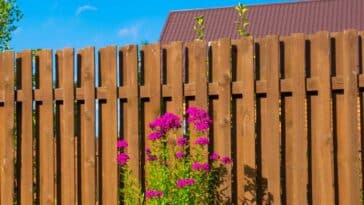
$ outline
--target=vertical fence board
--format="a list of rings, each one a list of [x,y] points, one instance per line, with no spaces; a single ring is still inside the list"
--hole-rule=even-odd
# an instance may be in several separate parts
[[[280,130],[280,105],[279,74],[280,66],[279,62],[280,56],[278,36],[265,37],[260,42],[261,55],[260,70],[261,78],[259,79],[266,81],[267,89],[266,94],[266,98],[262,99],[261,106],[261,157],[263,184],[268,183],[267,184],[263,199],[263,204],[268,204],[272,203],[277,204],[281,204],[281,200],[280,193],[281,195],[280,170]]]
[[[236,99],[236,143],[236,160],[237,188],[236,190],[239,203],[248,204],[252,205],[256,203],[256,175],[257,171],[256,167],[255,148],[255,89],[254,54],[254,44],[252,38],[246,38],[233,41],[233,45],[236,46],[237,63],[236,64],[236,82],[242,83],[242,99]]]
[[[137,46],[133,45],[134,46],[127,46],[120,49],[120,57],[122,61],[120,60],[119,64],[121,68],[120,72],[122,76],[122,80],[123,86],[127,87],[127,100],[124,106],[123,112],[123,116],[124,130],[120,130],[123,134],[124,139],[129,143],[127,150],[129,155],[131,159],[129,165],[135,176],[140,180],[142,175],[140,164],[141,157],[140,156],[140,147],[139,128],[138,124],[140,120],[139,118],[138,101],[139,96],[138,85],[138,52]]]
[[[346,31],[342,33],[339,33],[336,39],[336,50],[338,53],[337,58],[339,64],[335,67],[342,70],[340,72],[343,78],[344,94],[342,97],[341,106],[338,105],[337,109],[341,109],[341,116],[342,120],[337,124],[338,134],[337,138],[338,182],[338,190],[339,204],[360,204],[360,200],[361,184],[359,179],[360,175],[360,163],[359,154],[360,148],[359,146],[360,142],[358,138],[359,134],[357,124],[357,101],[358,93],[357,76],[359,72],[358,49],[358,36],[356,31]]]
[[[101,120],[101,137],[100,135],[101,143],[101,204],[106,205],[116,205],[118,202],[118,196],[117,163],[116,159],[117,155],[117,101],[116,78],[117,75],[116,70],[117,64],[116,46],[110,46],[100,49],[99,54],[99,61],[101,77],[101,87],[105,89],[106,102],[101,103],[100,107],[101,113],[100,122]]]
[[[33,124],[32,126],[33,121],[32,114],[33,114],[32,107],[32,55],[30,50],[26,50],[17,54],[17,75],[21,78],[18,81],[18,90],[21,90],[23,94],[23,98],[21,102],[20,109],[17,114],[17,125],[18,143],[20,143],[20,149],[19,153],[18,160],[20,160],[20,177],[19,181],[20,185],[20,204],[33,204]]]
[[[188,102],[188,106],[195,106],[204,109],[208,110],[208,105],[207,70],[207,62],[208,58],[207,53],[207,46],[206,42],[202,41],[193,41],[195,42],[190,42],[186,44],[187,52],[186,58],[188,59],[187,64],[186,74],[187,78],[187,83],[193,86],[194,91],[194,99],[192,102]],[[194,143],[196,139],[196,134],[191,129],[190,138],[190,145],[192,150],[194,149],[193,147],[197,145]]]
[[[333,140],[331,114],[331,101],[332,97],[331,93],[330,74],[330,40],[327,32],[320,32],[311,36],[311,78],[317,79],[317,96],[312,96],[311,105],[311,132],[312,174],[312,199],[313,205],[326,204],[334,204],[334,191],[333,148]]]
[[[167,102],[167,111],[175,114],[181,118],[183,117],[183,46],[182,42],[175,42],[163,47],[166,51],[167,56],[166,61],[166,74],[167,87],[170,91],[171,102]]]
[[[0,53],[0,91],[3,95],[2,104],[0,107],[0,119],[1,123],[0,130],[0,180],[1,184],[0,189],[0,204],[13,204],[14,198],[14,133],[13,135],[14,127],[14,61],[14,53],[10,51],[5,51],[7,52]]]
[[[54,204],[55,200],[55,184],[54,155],[54,144],[53,121],[53,104],[52,91],[53,87],[52,76],[52,50],[42,50],[38,52],[39,60],[39,89],[41,97],[41,103],[39,106],[39,162],[40,170],[39,168],[40,183],[39,196],[40,204]]]
[[[95,148],[95,79],[95,52],[93,47],[88,47],[79,51],[79,56],[78,60],[81,83],[80,84],[80,88],[83,92],[84,96],[83,103],[81,103],[80,116],[80,132],[79,141],[80,152],[78,152],[80,156],[80,182],[78,183],[80,187],[80,204],[95,204],[96,200],[96,186],[96,171]]]
[[[144,71],[143,69],[144,77],[144,85],[143,87],[146,92],[148,96],[144,102],[143,112],[144,118],[144,139],[146,147],[147,147],[149,143],[147,137],[150,132],[149,123],[161,114],[160,106],[161,104],[161,48],[159,44],[152,44],[148,45],[143,45],[142,48],[143,56],[144,60],[143,65]]]
[[[286,190],[287,204],[296,204],[298,205],[307,204],[308,167],[307,148],[307,132],[305,124],[306,123],[305,110],[305,93],[306,95],[305,86],[305,38],[303,34],[296,34],[287,38],[284,42],[284,57],[285,79],[290,80],[292,88],[292,96],[288,97],[284,103],[286,108],[291,108],[285,110],[285,143],[285,155],[286,163],[285,167],[286,173]]]
[[[60,181],[60,204],[68,204],[70,205],[75,204],[76,200],[75,195],[76,192],[75,187],[75,149],[74,142],[75,144],[74,121],[74,78],[74,49],[65,49],[57,52],[57,60],[58,82],[59,88],[61,88],[63,92],[63,101],[60,107],[60,117],[59,136],[60,150],[59,149],[60,160]]]
[[[217,91],[218,99],[213,100],[213,132],[214,134],[213,139],[213,143],[214,151],[224,156],[231,157],[231,58],[231,44],[230,39],[223,39],[212,43],[212,83],[217,83]],[[227,188],[224,192],[228,198],[231,198],[231,181],[232,183],[231,169],[228,169],[228,174],[226,178],[226,184],[224,184]]]

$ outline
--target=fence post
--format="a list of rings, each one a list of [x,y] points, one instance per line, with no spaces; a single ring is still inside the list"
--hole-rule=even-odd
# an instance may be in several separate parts
[[[223,155],[224,156],[231,157],[231,87],[231,44],[230,39],[222,39],[216,42],[212,42],[212,82],[210,85],[215,88],[214,94],[217,94],[217,99],[212,101],[213,111],[213,148],[215,152]],[[232,198],[232,192],[231,187],[232,181],[231,168],[228,169],[228,174],[226,178],[226,183],[223,185],[227,188],[224,192],[229,200]],[[209,86],[209,93],[211,89]]]
[[[74,88],[74,50],[70,48],[57,51],[56,58],[57,64],[56,69],[58,80],[58,86],[61,91],[61,102],[59,105],[59,126],[57,131],[60,147],[58,155],[60,156],[60,170],[57,171],[60,173],[60,190],[57,191],[60,193],[60,204],[69,204],[71,205],[76,203],[75,174],[75,136],[74,129],[75,131],[74,122],[74,101],[75,97]]]
[[[314,205],[323,204],[335,204],[334,195],[335,197],[334,186],[333,145],[332,120],[331,122],[332,111],[331,101],[332,102],[330,71],[331,67],[330,58],[330,41],[328,32],[320,32],[311,36],[311,79],[317,80],[317,96],[311,96],[311,122],[311,126],[312,170],[312,201]]]
[[[266,96],[261,98],[260,112],[261,142],[261,160],[262,178],[258,181],[260,189],[266,189],[259,191],[263,192],[263,204],[267,204],[272,203],[277,204],[281,204],[281,186],[280,163],[280,147],[281,143],[280,120],[280,72],[280,59],[279,40],[277,36],[269,36],[262,39],[259,44],[260,46],[260,76],[259,80],[265,85]]]
[[[33,110],[32,105],[33,99],[32,92],[32,55],[31,50],[27,50],[16,54],[17,68],[17,101],[20,102],[17,106],[17,139],[20,144],[18,152],[21,156],[18,156],[20,173],[19,186],[20,184],[20,204],[33,204]]]
[[[286,178],[285,185],[287,204],[298,205],[307,204],[308,169],[307,144],[307,137],[306,121],[307,119],[305,105],[306,107],[305,66],[305,36],[302,34],[293,34],[283,40],[284,44],[284,75],[286,83],[290,89],[289,91],[291,95],[286,96],[282,101],[284,108],[282,115],[284,114],[284,120],[282,126],[284,130],[285,144],[285,173]]]
[[[358,90],[358,83],[359,65],[358,34],[353,29],[337,34],[336,39],[336,77],[342,77],[343,81],[343,87],[344,91],[343,95],[337,96],[336,111],[338,116],[336,125],[337,133],[337,137],[338,189],[339,204],[361,204],[361,185],[360,181],[361,171],[361,165],[359,156],[360,148],[360,138],[358,126],[357,104],[359,95]]]
[[[241,93],[243,97],[235,98],[235,114],[236,141],[232,143],[236,143],[236,163],[234,166],[236,170],[237,180],[236,182],[237,186],[235,191],[237,195],[237,199],[239,203],[255,204],[257,199],[256,194],[256,188],[257,186],[256,181],[257,171],[255,153],[256,155],[255,138],[255,83],[254,60],[254,44],[253,39],[250,37],[233,41],[233,44],[236,48],[235,52],[236,60],[236,80],[233,84],[233,91],[234,89],[234,83],[236,88],[239,88],[239,96]]]
[[[79,155],[80,183],[79,181],[80,197],[80,204],[96,204],[96,171],[95,134],[95,62],[95,52],[93,47],[88,47],[83,49],[79,50],[78,57],[78,68],[80,83],[80,88],[76,89],[77,98],[80,102],[80,110],[79,114],[80,118],[80,134],[78,137],[78,146],[79,148],[77,152]]]
[[[116,46],[111,46],[100,49],[99,54],[99,62],[101,85],[97,94],[98,98],[101,102],[99,107],[100,111],[100,122],[101,136],[99,136],[101,140],[100,148],[101,160],[100,164],[101,166],[101,199],[100,204],[105,205],[116,205],[118,202],[118,184],[117,175],[118,177],[117,168],[117,133],[117,101],[116,78],[117,76],[116,71],[117,61]]]
[[[39,89],[35,90],[35,96],[36,100],[40,102],[39,107],[39,177],[39,196],[40,204],[54,204],[55,200],[55,190],[54,181],[55,177],[54,162],[54,141],[53,118],[53,92],[52,69],[52,50],[42,50],[38,52],[36,58],[39,58]]]
[[[1,124],[0,129],[0,184],[1,182],[0,191],[0,204],[13,204],[14,200],[14,104],[14,53],[10,51],[6,51],[1,53],[0,54],[0,94],[1,98],[0,105],[0,120]]]

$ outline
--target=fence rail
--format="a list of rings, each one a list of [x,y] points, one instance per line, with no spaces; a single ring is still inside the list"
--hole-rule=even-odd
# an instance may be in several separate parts
[[[140,50],[134,45],[122,47],[111,46],[103,48],[96,52],[92,46],[77,51],[67,48],[53,53],[49,50],[13,52],[8,50],[0,54],[0,204],[93,204],[116,205],[120,199],[118,189],[120,182],[116,160],[116,144],[118,136],[130,142],[128,150],[134,175],[144,181],[143,163],[145,146],[149,143],[144,139],[150,131],[148,123],[165,111],[173,112],[182,117],[186,106],[193,105],[208,109],[213,119],[213,125],[210,131],[211,145],[209,149],[233,158],[234,164],[228,175],[226,192],[234,204],[341,204],[360,204],[363,197],[363,159],[362,152],[364,129],[364,64],[364,32],[349,30],[339,33],[319,32],[311,35],[295,34],[286,37],[272,36],[256,39],[248,37],[236,40],[224,39],[209,44],[203,41],[187,42],[176,42],[166,45],[154,44],[142,46]]]

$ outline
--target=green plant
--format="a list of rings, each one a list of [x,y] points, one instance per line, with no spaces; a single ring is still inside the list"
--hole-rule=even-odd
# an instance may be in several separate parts
[[[249,25],[249,23],[247,17],[248,8],[244,5],[241,3],[239,3],[236,7],[235,5],[235,9],[238,14],[238,19],[235,23],[237,26],[237,31],[239,36],[241,37],[245,36],[249,36],[249,33],[247,32],[247,28]]]
[[[9,48],[9,42],[11,39],[11,33],[16,30],[17,27],[16,27],[15,23],[19,21],[23,16],[23,15],[16,3],[16,0],[0,0],[0,51],[4,50]]]
[[[117,159],[122,168],[123,181],[125,185],[120,189],[123,194],[123,204],[146,204],[150,205],[185,204],[225,204],[228,200],[223,194],[224,187],[223,186],[227,173],[227,168],[232,162],[230,158],[219,155],[215,153],[209,154],[207,147],[209,143],[208,133],[211,120],[206,111],[191,106],[187,111],[188,116],[187,121],[193,131],[193,136],[188,135],[180,136],[181,119],[172,113],[166,113],[149,124],[152,131],[148,136],[150,147],[146,147],[145,168],[146,175],[145,194],[142,193],[137,181],[132,176],[128,166],[129,156],[122,150],[128,146],[127,141],[121,140],[118,141],[118,147],[121,151]]]
[[[204,16],[202,15],[195,17],[194,31],[195,31],[197,41],[198,40],[204,40],[205,36]]]

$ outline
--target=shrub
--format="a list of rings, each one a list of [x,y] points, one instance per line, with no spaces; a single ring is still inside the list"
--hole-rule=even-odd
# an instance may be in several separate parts
[[[128,164],[129,156],[122,150],[127,147],[127,142],[122,140],[118,141],[118,148],[121,149],[117,159],[122,168],[121,173],[123,177],[124,185],[121,190],[125,204],[220,204],[224,198],[222,194],[224,180],[227,173],[227,168],[232,162],[230,158],[215,153],[209,154],[208,149],[209,140],[208,136],[209,128],[212,122],[206,111],[195,107],[190,107],[187,111],[187,121],[194,136],[188,134],[180,137],[181,129],[181,119],[172,113],[166,113],[153,121],[149,125],[152,131],[148,136],[150,146],[145,149],[146,157],[145,167],[146,175],[145,194],[142,193],[137,181],[132,176]]]

